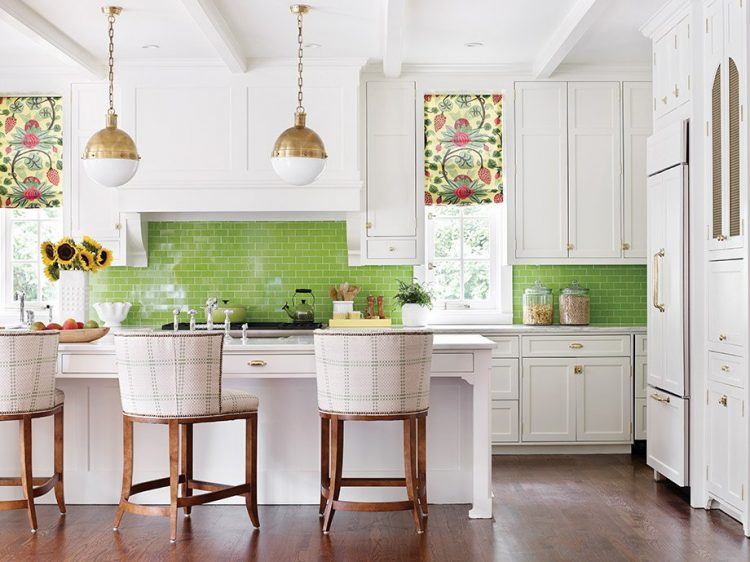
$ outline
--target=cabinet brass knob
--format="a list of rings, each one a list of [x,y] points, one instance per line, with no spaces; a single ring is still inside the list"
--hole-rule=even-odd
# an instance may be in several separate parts
[[[730,367],[727,365],[722,365],[721,367],[721,371],[728,373],[730,371]]]
[[[576,247],[574,245],[569,243],[568,245],[567,243],[567,250],[572,250]]]
[[[720,234],[714,238],[720,242],[722,242],[727,240],[727,238],[724,234]]]
[[[263,360],[252,360],[248,362],[248,365],[254,367],[263,367],[267,365],[267,362]]]
[[[572,349],[581,349],[584,347],[583,344],[579,343],[571,343],[569,347]]]
[[[391,246],[388,248],[389,252],[393,252],[396,251],[396,247],[392,246]]]
[[[365,225],[366,229],[371,229],[373,226],[372,222],[367,221]]]
[[[727,395],[722,395],[719,399],[718,403],[723,406],[726,407],[727,407],[727,403],[728,399]]]
[[[575,365],[574,368],[574,373],[577,374],[582,374],[583,372],[583,366],[581,365]]]
[[[719,334],[718,338],[720,342],[721,341],[726,341],[727,337],[725,334]]]
[[[622,246],[622,250],[630,250],[630,244],[628,243],[623,243]]]

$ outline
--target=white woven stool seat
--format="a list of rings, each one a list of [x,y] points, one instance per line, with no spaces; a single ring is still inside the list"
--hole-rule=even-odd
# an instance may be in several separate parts
[[[15,414],[39,412],[49,410],[62,403],[64,399],[63,392],[55,390],[55,376],[57,365],[59,334],[54,331],[42,331],[38,332],[0,332],[0,414]]]
[[[316,330],[314,337],[315,344],[318,405],[321,411],[340,414],[367,415],[403,414],[425,411],[429,406],[430,377],[433,341],[432,332],[425,330],[330,330]]]

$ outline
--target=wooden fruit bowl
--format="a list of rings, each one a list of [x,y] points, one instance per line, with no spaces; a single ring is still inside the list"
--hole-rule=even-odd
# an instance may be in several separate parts
[[[111,329],[107,327],[100,328],[96,328],[67,330],[59,330],[59,343],[87,343],[95,341],[105,336]]]

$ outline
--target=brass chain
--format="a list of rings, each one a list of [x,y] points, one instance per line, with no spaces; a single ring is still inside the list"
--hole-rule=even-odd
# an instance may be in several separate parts
[[[303,56],[303,15],[300,11],[297,15],[297,27],[298,33],[297,40],[298,44],[297,55],[297,83],[298,87],[297,98],[298,104],[296,109],[297,113],[304,113],[303,98],[303,64],[302,60]]]
[[[109,55],[108,64],[109,73],[108,71],[109,89],[108,93],[109,97],[109,105],[108,114],[115,114],[114,103],[114,90],[113,86],[114,78],[114,73],[113,69],[114,65],[114,29],[115,15],[111,14],[107,17],[109,25],[108,33],[109,37],[109,46],[108,51]]]

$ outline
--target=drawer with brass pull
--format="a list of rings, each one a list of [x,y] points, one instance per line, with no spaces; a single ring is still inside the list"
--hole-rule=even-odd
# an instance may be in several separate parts
[[[713,352],[708,352],[708,379],[740,388],[744,388],[746,384],[747,373],[743,366],[744,362],[742,358],[736,356]]]
[[[229,376],[234,375],[250,375],[264,373],[295,375],[315,373],[315,359],[313,355],[307,354],[292,355],[288,354],[279,355],[269,354],[243,354],[225,354],[223,360],[223,373]]]
[[[529,336],[522,336],[522,357],[599,357],[630,356],[632,336],[626,335],[592,335],[588,334],[580,336],[563,335],[559,336],[555,335],[543,336],[539,335]]]
[[[412,239],[367,239],[367,258],[372,259],[416,259],[417,255],[416,240]]]

